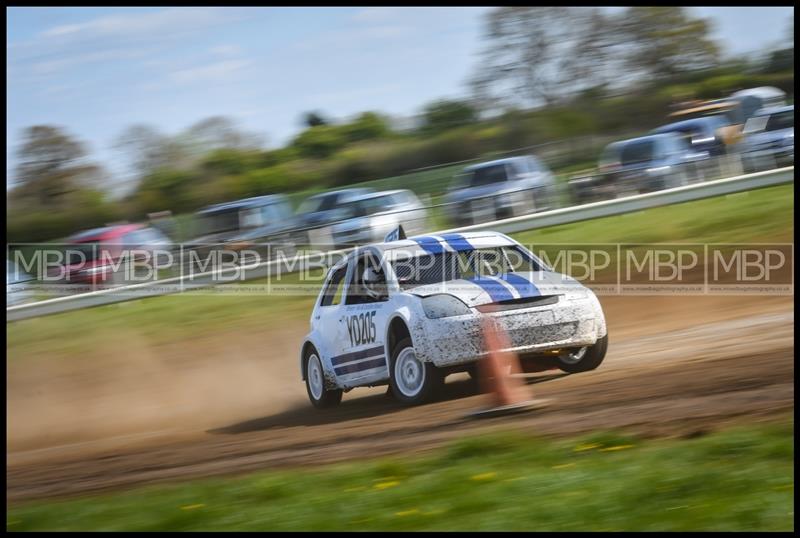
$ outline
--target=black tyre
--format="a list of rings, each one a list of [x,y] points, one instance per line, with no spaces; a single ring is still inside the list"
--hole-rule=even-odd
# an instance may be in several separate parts
[[[342,398],[342,389],[327,390],[325,386],[324,371],[316,349],[311,348],[306,357],[305,362],[305,383],[309,399],[314,407],[320,409],[333,407],[339,404]]]
[[[567,355],[561,355],[556,360],[557,365],[562,371],[570,373],[576,373],[588,371],[596,369],[603,361],[606,355],[608,340],[608,334],[601,338],[593,345],[578,349]]]
[[[436,394],[443,383],[444,378],[440,370],[430,363],[421,361],[417,358],[410,338],[405,338],[396,345],[392,353],[390,364],[390,384],[392,392],[397,400],[407,405],[416,405],[430,401]]]

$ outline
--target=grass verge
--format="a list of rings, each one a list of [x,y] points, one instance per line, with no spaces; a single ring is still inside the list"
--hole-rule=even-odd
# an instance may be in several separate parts
[[[659,531],[714,530],[793,530],[793,424],[789,422],[736,428],[691,439],[644,440],[613,433],[598,433],[578,438],[546,440],[511,432],[467,438],[421,457],[397,457],[311,469],[265,472],[237,478],[203,480],[176,485],[144,487],[133,491],[68,500],[39,502],[8,508],[7,530],[570,530],[636,530]]]

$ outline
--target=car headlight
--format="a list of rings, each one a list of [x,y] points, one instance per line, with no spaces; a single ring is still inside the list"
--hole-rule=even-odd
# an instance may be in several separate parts
[[[585,300],[589,298],[590,294],[589,290],[586,288],[580,288],[578,289],[572,289],[568,291],[565,295],[565,299],[568,301]]]
[[[422,299],[422,304],[426,317],[430,319],[435,319],[466,314],[471,313],[469,308],[464,302],[451,295],[441,294],[430,296]]]

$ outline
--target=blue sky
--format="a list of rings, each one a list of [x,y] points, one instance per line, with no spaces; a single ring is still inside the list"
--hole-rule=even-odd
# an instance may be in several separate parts
[[[146,123],[173,134],[199,120],[214,115],[230,116],[246,129],[265,134],[268,146],[280,146],[301,129],[299,118],[304,111],[318,109],[333,117],[344,118],[367,109],[408,117],[434,98],[462,96],[481,47],[482,17],[490,8],[8,8],[7,13],[7,154],[11,168],[21,128],[42,123],[61,125],[88,144],[91,154],[115,174],[123,173],[118,154],[110,147],[113,140],[128,124]],[[696,14],[712,18],[717,36],[728,53],[749,52],[785,39],[793,8],[691,8]]]

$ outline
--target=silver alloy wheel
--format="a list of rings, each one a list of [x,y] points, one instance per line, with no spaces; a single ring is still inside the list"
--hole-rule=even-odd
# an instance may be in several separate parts
[[[324,390],[324,383],[321,364],[316,354],[312,354],[309,358],[308,363],[308,371],[307,373],[308,383],[311,394],[315,400],[321,400]]]
[[[404,396],[412,398],[419,394],[425,382],[425,365],[417,359],[415,352],[413,347],[407,347],[400,352],[395,362],[394,369],[394,376],[397,387]]]
[[[581,361],[588,349],[588,347],[583,347],[579,349],[574,351],[560,357],[562,361],[568,364],[575,364]]]

